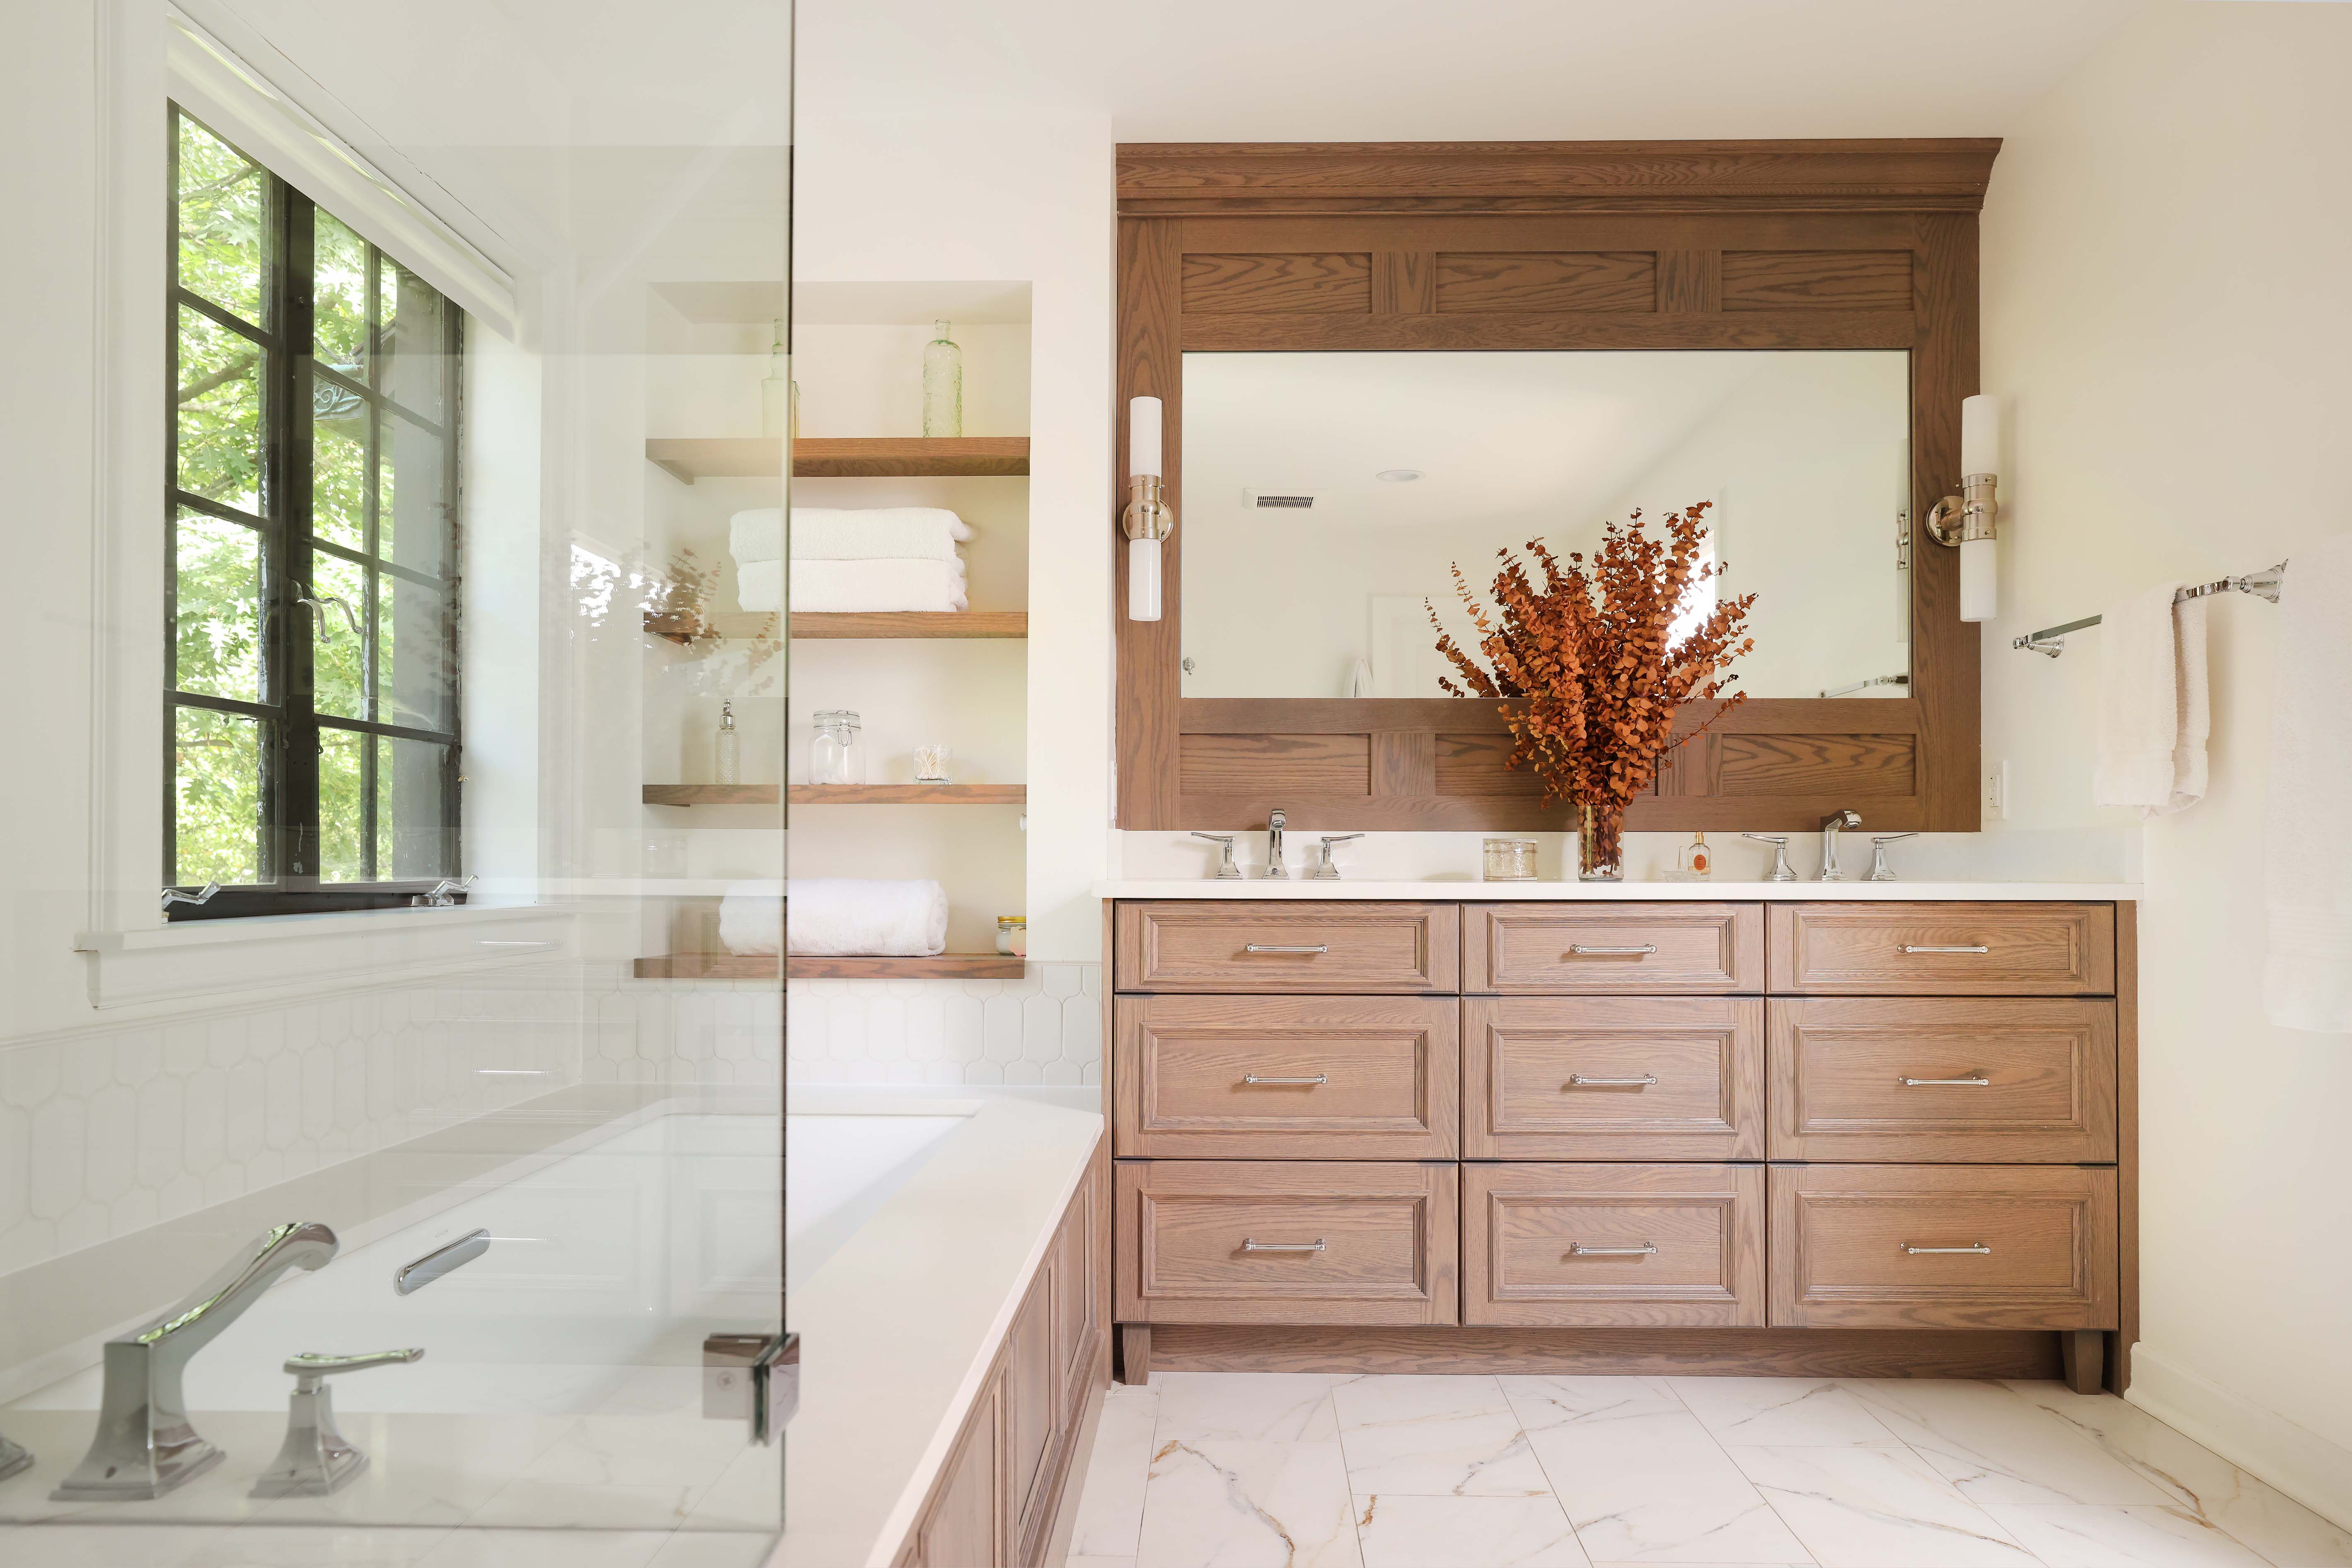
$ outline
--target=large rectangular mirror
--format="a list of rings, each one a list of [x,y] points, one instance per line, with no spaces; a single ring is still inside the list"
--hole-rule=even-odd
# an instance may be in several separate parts
[[[1909,356],[1906,351],[1186,353],[1183,364],[1181,695],[1187,698],[1438,698],[1444,672],[1424,600],[1465,646],[1475,646],[1450,575],[1455,563],[1484,597],[1502,550],[1540,538],[1558,554],[1593,549],[1605,521],[1709,502],[1710,551],[1722,574],[1690,598],[1694,621],[1723,595],[1756,594],[1748,625],[1756,648],[1738,664],[1738,688],[1757,698],[1907,697],[1911,669]]]

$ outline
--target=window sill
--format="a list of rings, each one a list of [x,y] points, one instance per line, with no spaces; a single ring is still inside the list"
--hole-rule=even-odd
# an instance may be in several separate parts
[[[88,990],[93,1007],[107,1008],[216,995],[404,981],[457,969],[493,968],[575,955],[580,910],[551,905],[489,907],[476,904],[446,909],[395,909],[185,921],[139,930],[80,933],[74,947],[88,956]]]

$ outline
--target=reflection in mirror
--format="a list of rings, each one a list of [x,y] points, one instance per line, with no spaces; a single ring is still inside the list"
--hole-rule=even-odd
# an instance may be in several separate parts
[[[1740,689],[1758,698],[1903,697],[1909,693],[1907,354],[1902,352],[1645,352],[1189,353],[1185,356],[1181,506],[1182,696],[1202,698],[1438,698],[1443,668],[1423,600],[1466,645],[1474,641],[1449,574],[1454,563],[1485,599],[1499,552],[1540,537],[1558,553],[1592,549],[1605,522],[1639,509],[1651,519],[1706,500],[1721,593],[1758,595],[1749,621],[1758,647],[1738,665]]]

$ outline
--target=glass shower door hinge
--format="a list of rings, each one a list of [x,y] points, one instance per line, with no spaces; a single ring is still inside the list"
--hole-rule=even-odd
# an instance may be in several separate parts
[[[796,1332],[778,1335],[715,1334],[706,1337],[703,1347],[703,1416],[709,1419],[743,1419],[752,1442],[764,1446],[772,1442],[795,1413],[798,1402],[800,1337]]]

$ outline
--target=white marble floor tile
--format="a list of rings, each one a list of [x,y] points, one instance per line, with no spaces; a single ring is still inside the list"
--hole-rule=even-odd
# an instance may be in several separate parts
[[[194,1553],[228,1532],[230,1527],[124,1524],[88,1525],[69,1523],[18,1526],[0,1525],[0,1563],[22,1568],[181,1568]]]
[[[417,1568],[451,1533],[446,1528],[390,1529],[349,1526],[250,1524],[229,1530],[180,1561],[175,1568]]]
[[[1532,1497],[1432,1496],[1379,1493],[1356,1497],[1356,1527],[1365,1568],[1586,1568],[1587,1560],[1559,1502],[1548,1493]]]
[[[1916,1455],[1902,1447],[1741,1447],[1731,1451],[1733,1459],[1824,1568],[2033,1568],[2034,1559],[1990,1515],[1972,1505]]]
[[[1496,1379],[1479,1375],[1385,1375],[1342,1379],[1330,1390],[1351,1485],[1358,1496],[1403,1494],[1429,1497],[1548,1497],[1551,1489]]]
[[[2020,1396],[2046,1410],[2160,1489],[2173,1504],[2221,1528],[2274,1563],[2298,1568],[2352,1568],[2352,1535],[2135,1405],[2110,1394],[2079,1395],[2055,1382],[2020,1382],[2008,1385]]]
[[[1329,1395],[1333,1378],[1323,1374],[1181,1373],[1156,1374],[1151,1384],[1158,1399],[1158,1438],[1160,1445],[1172,1436],[1289,1442],[1326,1442],[1337,1438],[1337,1423]]]
[[[665,1531],[508,1529],[467,1529],[452,1532],[418,1564],[418,1568],[646,1568],[671,1536]]]
[[[2074,1505],[1991,1505],[1985,1510],[2049,1568],[2263,1568],[2264,1558],[2183,1508],[2150,1506]]]
[[[1120,1385],[1113,1388],[1104,1401],[1078,1500],[1070,1549],[1073,1557],[1130,1558],[1137,1550],[1158,1417],[1159,1395],[1151,1389]]]
[[[1671,1389],[1724,1446],[1896,1446],[1901,1440],[1849,1392],[1832,1380],[1766,1377],[1692,1377],[1668,1379]]]
[[[1545,1391],[1511,1387],[1510,1397],[1528,1423],[1528,1437],[1589,1557],[1597,1562],[1789,1564],[1811,1562],[1808,1552],[1695,1417],[1678,1404],[1659,1408],[1659,1389],[1632,1388],[1612,1395],[1597,1390],[1554,1388]],[[1535,1419],[1548,1410],[1560,1413],[1557,1422],[1538,1427]],[[1551,1384],[1635,1380],[1538,1380]]]
[[[1528,1433],[1573,1424],[1595,1424],[1665,1414],[1685,1414],[1686,1408],[1665,1380],[1642,1377],[1503,1375],[1496,1380]]]
[[[2081,1433],[2000,1384],[1947,1380],[1854,1380],[1843,1384],[1876,1416],[1974,1503],[2158,1504],[2176,1500]]]
[[[1150,1470],[1135,1568],[1361,1568],[1349,1492],[1339,1443],[1163,1436]]]

